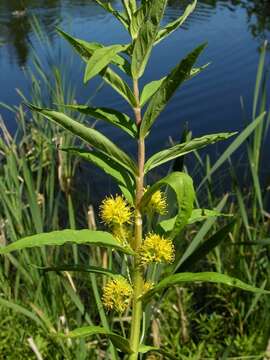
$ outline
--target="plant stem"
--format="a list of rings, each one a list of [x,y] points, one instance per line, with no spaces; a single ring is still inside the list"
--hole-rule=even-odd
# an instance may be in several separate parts
[[[140,340],[141,330],[142,308],[142,304],[140,297],[142,293],[144,280],[138,260],[135,256],[133,281],[134,291],[132,309],[131,331],[130,336],[130,344],[133,354],[130,355],[129,360],[137,360]],[[144,173],[145,151],[145,147],[144,138],[138,138],[138,174],[136,180],[136,190],[135,213],[135,233],[133,247],[136,253],[142,242],[142,230],[143,232],[142,216],[140,208],[140,204],[144,189]],[[141,109],[139,99],[139,93],[138,80],[134,79],[133,83],[134,93],[137,105],[134,109],[135,118],[138,130],[140,126],[142,118],[141,117]]]

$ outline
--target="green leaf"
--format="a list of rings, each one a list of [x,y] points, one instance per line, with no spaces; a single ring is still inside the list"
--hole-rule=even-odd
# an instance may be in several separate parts
[[[173,239],[177,235],[180,233],[187,223],[192,213],[193,208],[193,204],[195,197],[195,193],[192,178],[188,174],[180,172],[173,172],[167,176],[157,182],[148,189],[144,195],[142,199],[141,204],[142,210],[150,200],[152,195],[163,186],[169,186],[174,192],[176,197],[178,208],[178,212],[175,220],[174,227],[169,233],[168,236]]]
[[[264,112],[261,114],[253,121],[241,132],[239,134],[218,159],[215,163],[211,168],[207,175],[205,176],[201,182],[198,187],[199,190],[201,187],[209,178],[224,162],[228,160],[233,153],[244,143],[250,135],[263,120],[264,120],[266,112]]]
[[[128,22],[125,16],[124,15],[113,8],[110,2],[106,1],[107,2],[104,2],[100,0],[95,0],[103,9],[110,13],[119,21],[123,24],[126,29],[128,29]]]
[[[86,63],[89,60],[95,50],[99,49],[103,47],[103,45],[95,42],[89,42],[73,37],[62,30],[62,29],[58,28],[56,30],[60,36],[62,36],[74,49],[83,59]]]
[[[205,256],[228,237],[229,233],[232,232],[235,224],[235,221],[231,222],[220,229],[215,233],[208,239],[203,242],[183,263],[179,267],[174,270],[174,272],[180,272],[187,271],[193,269],[194,269],[194,267],[200,260],[205,258]]]
[[[148,346],[148,345],[141,344],[139,347],[139,353],[146,354],[144,353],[152,352],[156,352],[170,359],[177,360],[178,358],[164,350],[164,349],[152,346]]]
[[[105,47],[101,44],[93,42],[89,42],[73,37],[62,30],[61,29],[57,29],[57,31],[73,48],[82,58],[85,62],[88,62],[91,57],[96,50],[99,50],[104,48]],[[117,54],[116,53],[112,59],[112,63],[116,65],[124,72],[128,75],[130,75],[130,65],[128,61],[123,57]]]
[[[44,328],[44,330],[46,329],[44,326],[43,322],[40,319],[40,318],[31,311],[20,305],[10,300],[11,299],[7,300],[3,299],[0,295],[0,305],[11,309],[16,312],[25,316],[34,321],[40,327]]]
[[[137,6],[136,4],[136,0],[121,0],[125,10],[127,17],[129,20],[129,22],[131,22],[134,14],[136,11]]]
[[[134,41],[138,36],[138,34],[141,28],[141,27],[145,20],[146,16],[147,15],[149,11],[149,7],[151,6],[151,2],[148,1],[144,3],[142,2],[141,1],[141,5],[133,15],[130,22],[129,31],[132,38]]]
[[[235,132],[233,133],[220,133],[208,135],[198,138],[192,139],[188,141],[174,146],[168,149],[159,152],[155,154],[150,158],[148,160],[145,165],[145,173],[160,165],[179,157],[179,156],[183,156],[189,153],[202,148],[210,144],[213,144],[219,141],[225,140],[236,134]]]
[[[141,93],[140,104],[142,108],[147,102],[159,88],[161,84],[166,77],[164,77],[158,80],[155,80],[145,85]]]
[[[243,282],[238,279],[224,274],[212,272],[202,272],[198,273],[182,273],[171,275],[162,280],[153,288],[145,294],[142,298],[145,301],[149,301],[154,294],[169,287],[177,285],[181,285],[188,282],[206,282],[223,284],[229,286],[256,293],[270,294],[270,291],[264,290],[250,285]]]
[[[90,162],[102,169],[106,173],[111,176],[115,179],[130,203],[133,204],[135,196],[135,180],[126,170],[126,169],[119,164],[115,162],[110,158],[104,154],[94,151],[88,151],[80,149],[74,148],[61,148],[62,151],[67,151],[72,154],[80,157],[85,160]],[[127,190],[124,193],[123,188]]]
[[[100,119],[114,125],[128,133],[128,134],[134,138],[137,138],[137,128],[135,123],[130,117],[123,113],[116,111],[116,110],[103,107],[99,108],[92,107],[85,105],[60,105],[70,109],[78,111],[81,113],[88,115],[97,119]]]
[[[131,70],[133,77],[136,79],[140,78],[144,72],[147,63],[152,49],[158,32],[160,22],[163,16],[167,1],[165,0],[152,0],[148,13],[140,29],[137,37],[135,41],[134,46],[132,57]]]
[[[113,45],[111,46],[105,47],[95,50],[90,58],[87,63],[84,76],[84,83],[86,83],[92,78],[97,75],[112,62],[115,57],[117,53],[122,52],[128,48],[128,45]]]
[[[88,326],[84,327],[78,328],[65,334],[58,334],[62,337],[75,338],[86,337],[94,335],[104,335],[109,338],[114,345],[115,346],[123,352],[126,353],[131,354],[132,352],[130,348],[129,341],[121,336],[110,331],[105,329],[105,328],[98,326]]]
[[[197,0],[194,0],[192,3],[187,6],[184,12],[179,18],[172,22],[171,22],[158,32],[156,39],[155,44],[159,43],[160,41],[164,39],[181,26],[189,15],[193,12],[196,6],[197,2]]]
[[[110,270],[99,267],[93,266],[73,265],[63,265],[59,266],[47,267],[43,267],[33,266],[45,272],[60,272],[64,271],[75,272],[81,272],[94,273],[108,276],[113,278],[118,277],[119,277],[119,274]]]
[[[184,261],[194,253],[198,247],[202,244],[206,235],[213,225],[216,224],[216,217],[214,216],[207,218],[207,219],[197,233],[190,243],[188,245],[187,249],[182,253],[180,258],[175,266],[175,268],[179,268]],[[216,207],[215,210],[219,212],[223,209],[227,201],[228,197],[227,193],[221,200]]]
[[[136,101],[133,93],[125,81],[114,71],[108,67],[104,68],[99,75],[115,90],[132,106],[136,106]],[[104,46],[96,43],[90,43],[73,37],[59,29],[57,30],[64,38],[76,51],[82,58],[86,62],[89,60],[95,50],[100,49]],[[128,75],[130,75],[130,65],[128,61],[124,58],[116,54],[112,62]]]
[[[74,120],[63,113],[47,109],[39,108],[31,104],[26,104],[31,110],[36,111],[51,121],[56,123],[72,133],[73,134],[79,137],[95,148],[99,151],[107,156],[124,167],[133,175],[137,172],[135,163],[133,161],[129,156],[115,145],[115,144],[102,134],[96,130],[86,126]]]
[[[151,100],[144,115],[140,130],[140,136],[145,137],[156,119],[165,107],[167,103],[171,98],[177,89],[190,75],[191,70],[194,64],[206,45],[207,44],[203,44],[198,47],[194,50],[175,67],[171,72],[164,80],[159,88]]]
[[[82,230],[75,230],[67,229],[65,230],[38,234],[21,239],[10,244],[4,247],[0,248],[0,254],[6,254],[11,252],[28,248],[38,247],[45,246],[61,246],[68,242],[71,242],[77,244],[92,245],[104,247],[111,247],[121,251],[128,254],[133,254],[133,251],[129,248],[122,246],[110,233],[101,231],[95,231],[86,229]]]
[[[100,74],[104,80],[126,100],[132,107],[136,107],[137,105],[136,100],[133,93],[128,85],[118,74],[108,67],[108,68],[104,69]]]
[[[202,209],[194,209],[192,212],[187,224],[189,225],[194,223],[197,222],[201,222],[211,217],[226,216],[231,216],[230,214],[228,215],[229,214],[220,213],[220,212],[216,210]],[[158,225],[162,232],[171,232],[175,224],[176,219],[177,215],[173,218],[161,221]]]
[[[150,99],[156,92],[159,88],[162,83],[166,78],[167,77],[164,77],[158,80],[155,80],[145,85],[142,91],[140,102],[141,107],[143,107]],[[189,74],[186,79],[186,81],[194,77],[200,73],[202,71],[208,67],[210,63],[208,63],[200,67],[198,67],[192,68]]]

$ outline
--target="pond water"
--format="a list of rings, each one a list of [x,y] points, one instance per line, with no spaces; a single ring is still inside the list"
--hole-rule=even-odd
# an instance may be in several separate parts
[[[146,72],[145,82],[162,77],[186,54],[201,43],[208,41],[208,47],[198,61],[200,65],[211,61],[210,66],[201,74],[184,85],[178,92],[155,125],[155,131],[148,141],[150,152],[165,147],[170,136],[177,141],[186,122],[195,135],[199,135],[212,132],[239,130],[244,127],[240,99],[243,95],[248,113],[251,108],[256,72],[259,56],[259,48],[265,39],[270,39],[270,0],[199,0],[197,8],[184,25],[169,38],[154,49],[153,55]],[[72,52],[55,33],[55,27],[59,26],[75,36],[91,41],[99,41],[105,44],[124,43],[128,40],[127,34],[116,26],[116,22],[91,0],[0,0],[0,84],[0,102],[15,104],[20,100],[15,88],[28,92],[23,69],[29,64],[31,57],[31,46],[36,41],[30,26],[31,19],[36,16],[50,38],[56,50],[61,42],[67,60],[69,60]],[[69,78],[77,87],[77,101],[83,104],[94,92],[99,80],[93,80],[87,86],[81,85],[80,60],[75,56],[73,71]],[[94,104],[117,108],[128,112],[128,105],[106,85],[93,100]],[[108,126],[101,124],[97,125],[110,137],[127,150],[134,150],[134,146],[124,135]],[[169,0],[164,22],[176,19],[181,13],[188,2],[180,0]],[[9,128],[14,130],[15,123],[12,115],[4,110],[0,110]],[[39,56],[45,56],[46,47],[37,45]],[[111,3],[118,9],[120,1],[115,0]],[[23,13],[18,17],[15,12],[23,9]]]

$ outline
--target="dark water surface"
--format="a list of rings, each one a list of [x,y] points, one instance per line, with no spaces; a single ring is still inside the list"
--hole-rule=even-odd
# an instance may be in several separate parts
[[[155,125],[155,132],[148,141],[150,153],[167,145],[170,134],[174,140],[178,140],[184,123],[188,122],[195,136],[211,132],[238,130],[243,127],[242,114],[240,104],[240,96],[244,97],[247,108],[251,108],[256,71],[259,57],[259,47],[265,39],[269,39],[270,21],[270,0],[199,0],[197,8],[184,25],[169,38],[154,49],[153,55],[146,72],[145,82],[163,77],[186,53],[201,43],[208,41],[208,47],[199,60],[200,65],[210,61],[211,65],[200,75],[184,85],[176,95]],[[23,70],[30,62],[31,54],[31,43],[36,43],[30,24],[31,18],[36,16],[57,49],[61,40],[65,55],[68,61],[73,53],[53,31],[58,25],[75,36],[91,41],[99,41],[105,44],[121,42],[125,43],[128,38],[124,30],[120,30],[113,18],[107,14],[92,0],[0,0],[0,72],[0,102],[15,104],[20,100],[14,89],[19,88],[27,92],[26,82]],[[98,81],[94,80],[87,86],[81,85],[80,60],[75,56],[74,71],[70,78],[77,86],[77,101],[83,103],[93,94]],[[95,105],[114,107],[128,112],[128,105],[106,85],[94,100]],[[108,135],[128,150],[134,151],[133,144],[120,132],[100,123],[99,127]],[[188,1],[170,0],[166,14],[165,22],[176,19],[181,13]],[[0,110],[9,128],[14,129],[15,123],[13,117],[4,110]],[[14,10],[26,9],[24,16],[14,16]],[[43,57],[46,47],[38,46],[38,54]],[[119,7],[120,1],[114,0],[112,6]]]

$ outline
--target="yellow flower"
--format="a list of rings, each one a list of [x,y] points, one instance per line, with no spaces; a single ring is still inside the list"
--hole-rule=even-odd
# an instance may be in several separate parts
[[[142,265],[144,265],[155,262],[160,263],[164,262],[171,263],[174,261],[175,255],[175,251],[174,246],[171,240],[163,237],[157,234],[149,233],[141,246],[139,251],[140,261]]]
[[[146,281],[143,286],[143,295],[147,293],[147,292],[153,288],[154,284],[153,282]]]
[[[116,225],[121,225],[125,223],[130,223],[131,221],[132,212],[130,207],[127,202],[126,202],[122,196],[116,195],[115,199],[111,196],[112,197],[107,197],[103,200],[101,205],[100,208],[100,215],[104,223],[111,226]]]
[[[132,236],[133,235],[131,229],[128,227],[124,225],[116,225],[112,227],[112,233],[117,241],[121,243],[121,244],[125,246],[129,244],[131,242]]]
[[[115,310],[120,313],[124,312],[127,308],[130,302],[131,297],[133,290],[131,286],[125,278],[121,276],[109,280],[107,284],[103,287],[103,291],[102,300],[105,307],[109,310]]]
[[[151,214],[157,213],[163,215],[167,213],[167,204],[166,197],[165,193],[159,190],[158,190],[152,195],[150,200],[146,206],[145,211]]]

